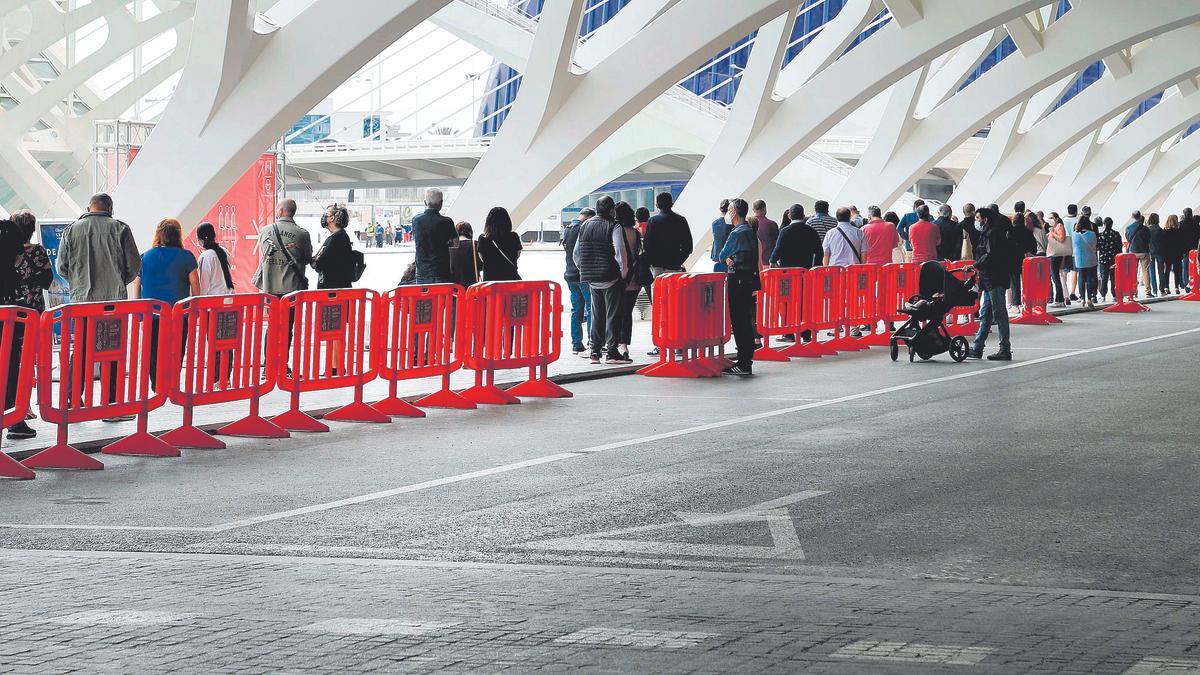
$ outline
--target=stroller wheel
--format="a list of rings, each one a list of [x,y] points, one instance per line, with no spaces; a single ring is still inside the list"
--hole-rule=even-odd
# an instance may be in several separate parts
[[[915,362],[916,356],[916,352],[910,343],[908,350],[908,356],[911,363]]]
[[[898,361],[899,353],[899,346],[896,340],[890,340],[890,355],[891,361],[895,362]]]
[[[956,362],[963,362],[968,356],[970,346],[966,338],[961,336],[957,336],[951,342],[949,352],[952,359]]]

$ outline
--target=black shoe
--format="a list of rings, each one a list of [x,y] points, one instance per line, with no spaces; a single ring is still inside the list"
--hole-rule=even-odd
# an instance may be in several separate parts
[[[647,356],[657,357],[661,355],[661,354],[660,350],[656,347],[656,348],[648,352],[647,351]]]
[[[744,377],[748,377],[754,375],[751,369],[736,365],[721,371],[723,375],[727,375]]]
[[[983,358],[982,350],[977,350],[972,348],[967,351],[966,359],[979,360]]]
[[[1012,355],[1011,351],[999,351],[996,353],[988,356],[986,360],[993,361],[1012,361]]]
[[[37,436],[37,431],[28,426],[23,420],[10,427],[7,436],[9,440],[17,440],[30,439]]]
[[[586,351],[586,347],[582,345],[572,346],[572,352],[574,355],[578,355],[582,354]]]

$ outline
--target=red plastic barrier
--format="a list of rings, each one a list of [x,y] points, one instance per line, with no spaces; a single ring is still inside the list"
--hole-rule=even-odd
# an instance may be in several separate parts
[[[653,340],[660,353],[660,361],[637,371],[642,375],[654,377],[717,377],[723,369],[731,366],[732,362],[725,358],[724,349],[732,333],[728,313],[727,282],[724,273],[705,274],[672,274],[661,276],[655,280],[652,331]]]
[[[763,337],[763,347],[756,351],[754,359],[760,361],[790,361],[789,357],[781,350],[771,347],[769,338],[787,335],[798,336],[803,318],[803,287],[805,270],[801,268],[775,268],[764,270],[761,274],[762,289],[759,293],[757,307],[757,330]]]
[[[149,300],[130,300],[110,303],[85,303],[64,305],[46,313],[41,318],[37,367],[39,408],[44,420],[58,425],[57,444],[23,461],[24,466],[36,469],[100,470],[104,465],[68,444],[68,429],[71,424],[132,415],[137,415],[137,433],[104,447],[101,452],[107,454],[172,457],[181,455],[178,449],[147,431],[149,412],[162,406],[168,398],[173,377],[170,345],[179,338],[171,332],[170,309],[165,303]],[[153,324],[157,320],[160,326],[158,337],[157,391],[152,391],[150,382]],[[53,344],[57,333],[61,333],[61,347],[55,360]],[[60,383],[53,383],[56,359]]]
[[[1180,297],[1180,300],[1189,301],[1200,301],[1200,265],[1197,258],[1197,251],[1194,250],[1190,252],[1188,257],[1189,271],[1188,279],[1191,290],[1190,292]]]
[[[8,380],[11,369],[18,368],[18,377],[12,407],[5,407],[0,418],[0,430],[5,429],[25,419],[29,407],[35,372],[34,367],[36,359],[39,330],[39,318],[36,312],[21,307],[0,307],[0,389],[6,403],[8,399]],[[36,476],[32,470],[13,459],[0,448],[0,479],[32,480]],[[15,341],[22,344],[20,361],[16,364],[9,359]]]
[[[811,340],[807,343],[798,342],[783,352],[788,356],[806,358],[837,355],[837,351],[834,346],[844,325],[843,320],[845,306],[843,284],[844,273],[841,267],[829,266],[809,269],[804,276],[804,293],[802,330],[811,331]],[[835,334],[833,340],[823,343],[819,342],[819,333],[823,330],[832,330]]]
[[[375,409],[390,416],[425,418],[425,414],[418,406],[442,408],[473,409],[477,405],[450,389],[450,375],[462,367],[462,361],[454,354],[455,308],[465,290],[454,283],[425,286],[404,286],[384,294],[379,320],[374,322],[376,333],[372,340],[373,356],[380,360],[375,364],[380,377],[389,382],[389,397],[372,405]],[[398,381],[426,377],[441,377],[442,390],[419,400],[416,406],[398,397]]]
[[[171,392],[171,401],[183,409],[183,425],[164,435],[163,439],[180,448],[224,449],[226,444],[193,425],[195,407],[238,401],[249,401],[249,415],[243,419],[220,428],[217,434],[258,438],[289,438],[289,432],[260,416],[260,398],[274,389],[280,357],[277,342],[268,343],[268,325],[278,301],[272,295],[258,294],[192,297],[179,303],[172,310],[172,336],[186,336],[182,345],[177,337],[172,343],[173,363],[182,364]]]
[[[353,387],[355,401],[325,415],[323,419],[348,422],[389,423],[391,418],[363,402],[363,387],[378,375],[368,354],[371,321],[379,305],[378,293],[365,289],[299,291],[283,297],[273,322],[272,340],[276,341],[276,354],[289,354],[288,365],[278,379],[278,388],[291,393],[291,405],[288,411],[270,420],[288,431],[327,432],[329,427],[300,410],[300,395],[304,393]],[[287,349],[289,322],[294,330],[291,349]]]
[[[571,393],[548,379],[548,366],[560,358],[562,338],[562,306],[560,285],[547,281],[484,282],[468,289],[459,308],[456,349],[465,366],[475,371],[475,386],[461,393],[464,398],[479,404],[519,404],[518,396],[541,398],[568,398]],[[495,385],[495,370],[529,368],[529,379],[506,392]]]
[[[977,300],[973,307],[957,308],[951,311],[947,318],[947,324],[948,332],[953,336],[970,336],[976,334],[979,328],[978,316],[980,309],[981,301]],[[947,270],[953,273],[960,279],[964,279],[967,274],[966,270],[974,265],[974,260],[964,260],[944,264]],[[1001,312],[1007,308],[1000,308]]]
[[[1050,325],[1059,324],[1063,321],[1050,313],[1047,308],[1052,299],[1051,290],[1051,266],[1049,258],[1043,256],[1026,258],[1023,263],[1022,280],[1022,292],[1023,308],[1020,316],[1009,320],[1011,324],[1037,325]]]
[[[908,317],[902,311],[908,301],[919,292],[919,273],[920,265],[915,263],[893,263],[880,266],[877,290],[877,311],[881,325],[876,325],[876,331],[865,338],[865,343],[874,346],[889,346],[892,331],[885,324],[907,321]]]
[[[864,264],[847,266],[843,271],[843,294],[845,303],[842,320],[842,334],[830,346],[840,351],[859,351],[869,349],[870,345],[865,338],[855,338],[851,336],[851,330],[862,326],[869,326],[872,333],[879,321],[878,298],[879,266]]]
[[[1116,255],[1114,273],[1114,295],[1117,302],[1103,311],[1111,313],[1134,313],[1150,311],[1150,308],[1136,301],[1136,296],[1138,288],[1138,262],[1135,254],[1125,253]]]

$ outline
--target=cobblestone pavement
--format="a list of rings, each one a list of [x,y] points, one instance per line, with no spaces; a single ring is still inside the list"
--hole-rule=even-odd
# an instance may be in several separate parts
[[[404,670],[409,672],[531,670],[718,672],[1112,672],[1196,672],[1200,667],[1200,597],[922,582],[666,571],[187,554],[8,552],[0,563],[0,607],[5,623],[0,638],[0,664],[19,672],[63,672],[82,667],[91,672],[247,672]],[[33,579],[23,572],[32,566],[39,571]]]
[[[811,362],[760,365],[753,380],[665,381],[630,377],[572,385],[574,399],[433,415],[383,426],[338,425],[334,432],[266,443],[242,439],[225,451],[191,452],[170,461],[106,456],[104,472],[39,474],[37,481],[0,484],[0,672],[566,671],[605,672],[1025,672],[1200,673],[1200,547],[1195,518],[1194,365],[1200,342],[1200,308],[1172,302],[1138,318],[1086,315],[1050,329],[1017,328],[1015,364],[891,363],[880,350]]]

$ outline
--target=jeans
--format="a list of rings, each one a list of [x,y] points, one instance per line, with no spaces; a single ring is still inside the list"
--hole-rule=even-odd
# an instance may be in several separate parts
[[[591,328],[590,293],[590,285],[584,282],[566,281],[570,294],[571,310],[571,320],[570,331],[573,348],[577,350],[582,350],[584,346],[583,339],[583,325],[587,325],[589,335]]]
[[[1011,296],[1011,304],[1013,307],[1022,305],[1022,271],[1017,271],[1012,275],[1011,280],[1010,292]]]
[[[1159,281],[1161,288],[1161,292],[1164,294],[1168,293],[1171,287],[1170,280],[1174,274],[1175,288],[1180,289],[1184,285],[1182,273],[1183,266],[1181,261],[1170,261],[1163,259],[1159,259]]]
[[[1162,279],[1159,273],[1163,261],[1160,256],[1152,254],[1149,269],[1150,287],[1152,292],[1157,294],[1161,292]]]
[[[633,316],[641,289],[640,288],[633,290],[625,290],[623,293],[620,316],[620,324],[617,333],[617,343],[620,345],[629,346],[632,338]]]
[[[996,325],[999,336],[1001,352],[1011,352],[1009,319],[1005,305],[1005,288],[990,288],[983,291],[980,312],[980,326],[974,342],[974,351],[982,352],[992,325]]]
[[[730,275],[728,279],[728,302],[730,319],[737,352],[737,365],[746,370],[752,370],[757,331],[755,325],[756,313],[756,284],[752,280]]]
[[[620,327],[620,314],[624,292],[624,283],[618,282],[607,288],[598,288],[594,286],[590,288],[591,311],[593,319],[590,326],[591,356],[596,357],[602,355],[615,358],[620,356],[617,350],[618,338],[618,331]]]
[[[1095,300],[1097,287],[1097,267],[1086,267],[1077,269],[1077,292],[1081,300]]]
[[[1115,281],[1114,268],[1112,267],[1101,265],[1098,269],[1099,283],[1098,288],[1100,296],[1106,298],[1111,294],[1115,299]]]
[[[1065,300],[1063,282],[1063,276],[1065,273],[1065,257],[1061,256],[1050,256],[1051,268],[1051,278],[1054,288],[1054,303],[1063,303]]]

